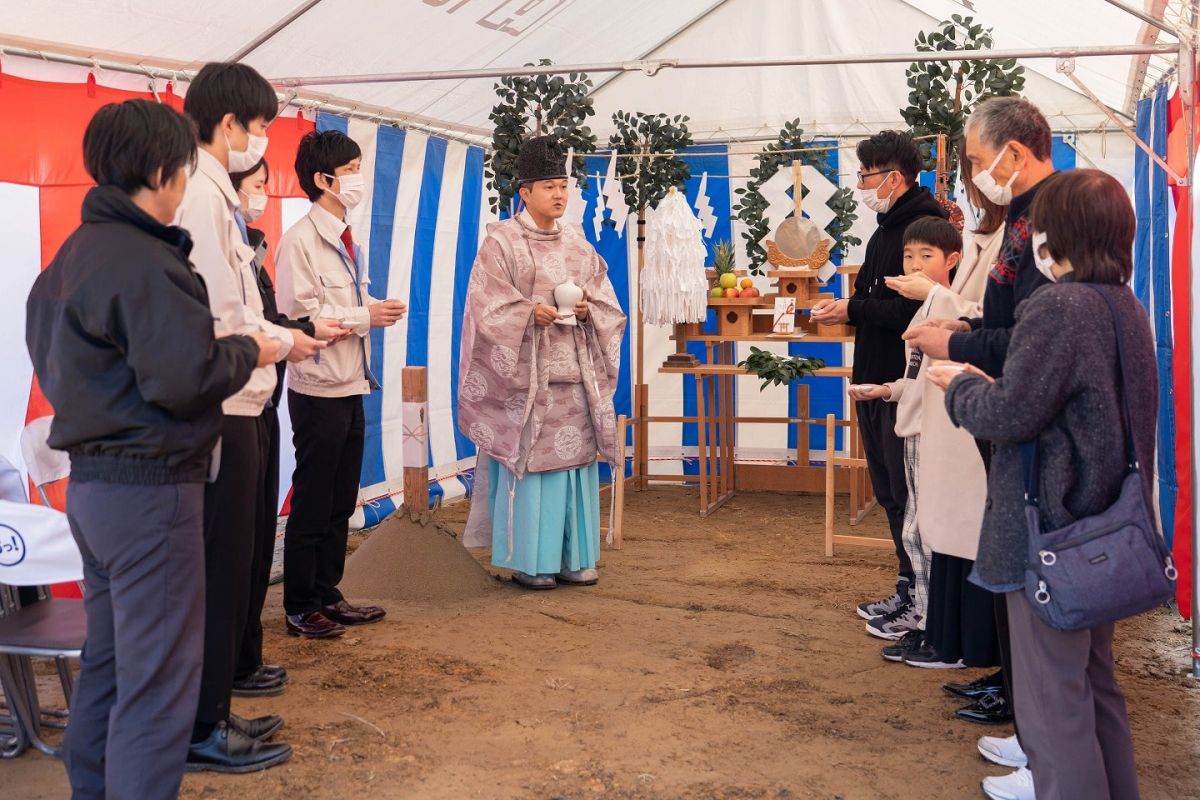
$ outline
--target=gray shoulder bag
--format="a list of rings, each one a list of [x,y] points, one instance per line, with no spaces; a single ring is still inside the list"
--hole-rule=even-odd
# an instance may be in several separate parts
[[[1110,308],[1116,339],[1128,468],[1117,501],[1101,513],[1078,520],[1058,530],[1042,532],[1038,501],[1040,479],[1037,440],[1021,444],[1021,459],[1025,486],[1026,516],[1029,533],[1029,556],[1025,579],[1025,593],[1036,614],[1049,626],[1064,631],[1082,630],[1142,613],[1166,602],[1174,595],[1177,572],[1146,502],[1133,437],[1123,338],[1117,310],[1110,296],[1093,286]]]

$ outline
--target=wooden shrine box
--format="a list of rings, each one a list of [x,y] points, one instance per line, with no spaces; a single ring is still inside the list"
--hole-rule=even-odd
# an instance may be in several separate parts
[[[709,298],[709,306],[715,309],[718,323],[718,335],[726,337],[745,337],[754,333],[754,309],[773,309],[775,296],[761,296],[750,298]]]
[[[774,280],[776,295],[794,297],[799,301],[808,299],[813,295],[818,283],[817,270],[799,269],[778,269],[766,271],[766,276]],[[797,303],[798,309],[801,303]]]

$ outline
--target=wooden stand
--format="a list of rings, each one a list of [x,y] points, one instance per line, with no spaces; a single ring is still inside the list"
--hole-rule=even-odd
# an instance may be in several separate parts
[[[836,456],[836,449],[830,448],[825,467],[826,490],[825,507],[825,553],[827,557],[833,557],[835,544],[893,548],[895,543],[889,538],[884,538],[835,534],[834,490],[837,468],[851,469],[849,498],[851,526],[857,525],[876,504],[867,469],[867,465],[857,424],[855,407],[851,404],[851,419],[855,424],[850,425],[847,446],[848,457]],[[834,442],[838,420],[831,414],[826,417],[825,424],[827,443]]]
[[[814,325],[806,312],[817,302],[833,296],[819,292],[818,263],[794,269],[779,269],[767,273],[774,281],[775,293],[753,298],[710,298],[708,303],[718,314],[718,332],[706,335],[698,323],[677,324],[674,329],[675,350],[658,370],[664,374],[691,374],[695,379],[695,416],[651,416],[649,412],[649,388],[644,379],[642,349],[644,327],[639,309],[636,319],[637,354],[632,417],[618,419],[618,464],[614,465],[610,501],[615,504],[608,531],[613,549],[622,546],[624,490],[630,482],[637,491],[645,490],[651,481],[699,485],[699,515],[712,514],[739,491],[825,492],[830,508],[835,494],[849,495],[855,525],[871,506],[865,461],[854,451],[844,460],[836,454],[836,429],[845,429],[851,446],[861,448],[853,410],[848,421],[810,419],[808,386],[796,386],[797,416],[780,417],[746,417],[733,414],[736,379],[747,375],[736,363],[736,343],[801,341],[846,343],[852,341],[845,326]],[[648,428],[655,423],[695,423],[698,436],[698,473],[682,475],[651,473]],[[779,424],[796,425],[796,451],[789,463],[738,463],[735,454],[737,424]],[[756,309],[773,311],[777,295],[793,297],[799,314],[796,336],[779,336],[772,333],[773,314],[755,314]],[[811,464],[810,429],[825,425],[828,456],[824,465]],[[850,376],[850,367],[833,367],[820,370],[815,375],[846,381]],[[625,446],[632,429],[632,475],[624,477]],[[802,194],[798,161],[792,168],[797,215]],[[644,217],[639,214],[638,279],[643,267]],[[689,351],[690,344],[701,344],[708,355],[704,364]],[[840,267],[839,274],[853,273],[858,267]],[[707,271],[710,282],[715,279],[715,270]]]

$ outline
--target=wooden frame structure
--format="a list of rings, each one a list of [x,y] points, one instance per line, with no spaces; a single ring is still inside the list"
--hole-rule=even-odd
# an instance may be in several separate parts
[[[835,533],[835,498],[836,472],[839,467],[851,469],[850,504],[850,525],[857,525],[875,505],[873,490],[866,470],[867,464],[860,436],[854,435],[846,448],[848,455],[844,457],[831,453],[825,463],[825,520],[824,537],[826,557],[833,557],[835,544],[890,548],[894,547],[893,539]],[[839,421],[830,413],[825,420],[826,437],[833,436]]]

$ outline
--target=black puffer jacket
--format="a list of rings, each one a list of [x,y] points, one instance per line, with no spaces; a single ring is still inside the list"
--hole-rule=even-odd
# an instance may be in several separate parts
[[[886,286],[883,279],[903,274],[903,234],[908,225],[919,217],[936,216],[945,219],[949,215],[926,188],[913,184],[887,213],[878,215],[878,228],[868,241],[862,267],[855,280],[853,297],[849,300],[847,309],[850,323],[855,326],[855,346],[852,372],[854,383],[881,384],[897,380],[902,376],[906,362],[904,342],[901,337],[921,305],[920,301],[908,300]]]
[[[160,484],[204,481],[221,425],[221,402],[244,386],[256,364],[259,349],[251,338],[236,335],[215,340],[205,286],[188,261],[192,241],[183,229],[158,223],[115,187],[95,187],[87,194],[82,207],[82,225],[64,243],[47,269],[36,280],[27,301],[26,342],[42,389],[56,411],[48,444],[71,454],[72,480],[143,484]]]

